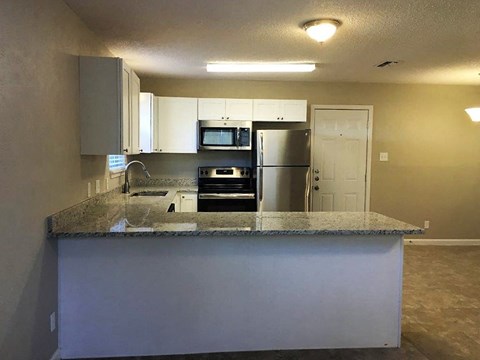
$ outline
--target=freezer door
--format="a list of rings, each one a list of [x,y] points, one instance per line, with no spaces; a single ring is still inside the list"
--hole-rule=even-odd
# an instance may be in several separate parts
[[[310,166],[310,129],[304,130],[258,130],[256,136],[256,152],[257,166]]]
[[[308,205],[310,185],[310,167],[259,167],[257,170],[257,207],[258,211],[308,211]]]

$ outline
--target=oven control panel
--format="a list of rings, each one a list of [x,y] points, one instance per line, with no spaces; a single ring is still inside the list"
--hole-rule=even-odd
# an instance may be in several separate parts
[[[245,178],[250,178],[251,174],[251,168],[245,167],[198,167],[198,177],[201,178],[240,178],[238,179]]]

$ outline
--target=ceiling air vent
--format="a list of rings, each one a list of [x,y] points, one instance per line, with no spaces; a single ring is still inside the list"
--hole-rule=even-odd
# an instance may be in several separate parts
[[[400,63],[399,62],[399,61],[385,61],[375,66],[378,68],[380,68],[389,67]]]

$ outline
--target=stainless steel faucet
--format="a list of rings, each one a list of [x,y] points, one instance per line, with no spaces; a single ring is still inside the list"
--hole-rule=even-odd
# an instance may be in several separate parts
[[[141,165],[147,179],[149,179],[151,176],[149,172],[147,171],[146,167],[142,162],[137,160],[134,160],[125,165],[125,182],[123,186],[123,193],[129,193],[130,187],[128,175],[128,171],[130,166],[135,163],[137,163]]]

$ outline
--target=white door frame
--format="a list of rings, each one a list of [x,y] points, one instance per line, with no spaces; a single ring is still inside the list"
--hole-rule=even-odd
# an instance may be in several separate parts
[[[311,105],[310,127],[312,131],[311,158],[311,171],[313,171],[313,161],[315,145],[314,143],[315,139],[315,111],[318,110],[368,110],[367,135],[367,148],[366,179],[365,202],[365,211],[370,211],[370,199],[371,177],[372,146],[373,128],[373,105]],[[313,209],[313,191],[310,200],[310,209]],[[313,179],[313,172],[310,177]]]

